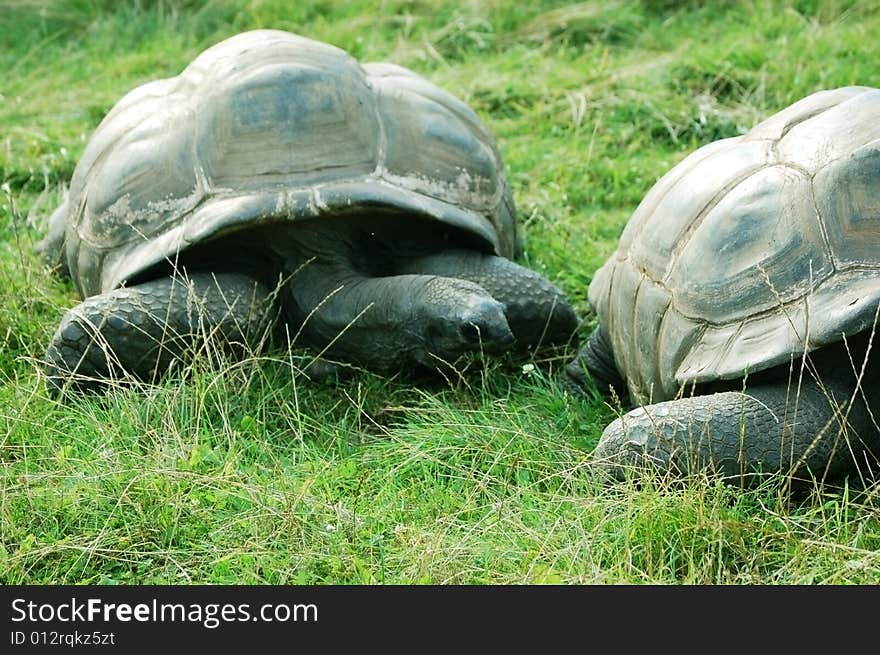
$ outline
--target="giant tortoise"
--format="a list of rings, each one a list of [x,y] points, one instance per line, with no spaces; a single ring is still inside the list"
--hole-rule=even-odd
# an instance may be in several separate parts
[[[47,373],[51,388],[96,386],[124,375],[149,379],[209,340],[243,354],[254,350],[269,337],[285,339],[330,358],[388,372],[441,365],[470,352],[530,348],[567,341],[576,329],[576,316],[558,288],[542,276],[512,261],[518,251],[514,204],[494,138],[475,113],[461,101],[410,70],[388,63],[359,63],[340,48],[282,31],[256,30],[230,37],[203,52],[176,77],[146,83],[121,98],[96,129],[78,162],[64,203],[54,213],[41,250],[71,277],[83,301],[65,314],[47,350]]]
[[[780,472],[788,481],[828,479],[872,467],[880,451],[877,347],[872,341],[880,304],[880,90],[856,86],[815,92],[767,119],[743,135],[703,145],[664,175],[643,199],[625,227],[617,249],[591,280],[588,296],[598,325],[567,372],[581,384],[591,377],[604,390],[613,389],[639,407],[613,421],[604,432],[594,453],[596,467],[618,479],[653,468],[671,475],[712,472],[748,484]]]

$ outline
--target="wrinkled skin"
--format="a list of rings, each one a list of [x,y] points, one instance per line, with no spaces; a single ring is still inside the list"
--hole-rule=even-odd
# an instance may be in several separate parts
[[[524,350],[571,341],[577,325],[576,316],[558,288],[540,275],[505,258],[482,252],[453,234],[380,216],[372,223],[361,218],[279,228],[265,228],[231,236],[184,252],[173,267],[157,267],[124,287],[85,299],[65,315],[47,351],[47,374],[51,389],[93,387],[129,375],[146,380],[162,375],[175,360],[184,360],[208,343],[239,355],[258,351],[270,342],[289,340],[325,356],[384,372],[450,365],[466,353]]]
[[[855,470],[876,470],[880,453],[880,403],[874,393],[880,372],[867,347],[870,335],[862,334],[793,361],[791,367],[778,367],[742,380],[720,382],[672,400],[637,407],[608,424],[594,452],[594,469],[611,479],[622,480],[649,470],[678,477],[690,473],[711,473],[744,486],[752,486],[769,474],[784,474],[794,484],[820,480],[835,480]],[[583,386],[589,376],[602,391],[619,393],[626,387],[613,365],[613,355],[600,329],[596,330],[575,360],[567,368],[568,377]]]

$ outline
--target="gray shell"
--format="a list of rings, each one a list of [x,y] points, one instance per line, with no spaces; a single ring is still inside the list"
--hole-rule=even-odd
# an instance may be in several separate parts
[[[111,110],[93,134],[74,172],[67,199],[51,220],[65,225],[66,264],[83,297],[104,292],[197,242],[253,225],[326,216],[351,208],[390,207],[457,226],[478,237],[487,252],[512,257],[516,241],[513,204],[495,142],[487,128],[464,103],[409,70],[387,63],[360,64],[341,49],[282,31],[258,30],[236,35],[204,51],[178,76],[145,84],[131,91]]]
[[[627,379],[631,395],[640,402],[657,402],[675,397],[683,385],[738,378],[788,361],[793,357],[872,327],[880,298],[880,89],[848,87],[814,93],[761,123],[743,136],[721,140],[698,149],[661,178],[645,197],[628,222],[616,252],[596,274],[589,288],[589,300],[610,339],[618,368]]]

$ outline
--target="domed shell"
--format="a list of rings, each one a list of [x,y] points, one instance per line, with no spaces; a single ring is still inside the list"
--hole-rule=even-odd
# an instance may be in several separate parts
[[[66,202],[57,211],[65,223],[66,264],[83,297],[108,291],[153,265],[213,236],[257,224],[325,217],[354,208],[389,207],[462,228],[478,238],[488,252],[512,257],[516,241],[513,203],[493,137],[474,112],[461,101],[405,68],[386,63],[360,64],[340,48],[281,31],[257,30],[236,35],[204,51],[178,76],[145,84],[128,93],[107,115],[92,136],[74,172]]]
[[[657,402],[675,397],[682,386],[735,378],[789,361],[793,357],[873,326],[880,296],[880,90],[864,87],[846,87],[814,93],[767,119],[742,136],[717,141],[700,148],[664,175],[643,199],[624,229],[617,251],[594,276],[588,298],[610,339],[618,368],[627,379],[631,395],[640,402]]]

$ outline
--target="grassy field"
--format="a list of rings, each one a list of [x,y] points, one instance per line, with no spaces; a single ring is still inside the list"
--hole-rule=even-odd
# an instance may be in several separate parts
[[[455,380],[388,379],[365,373],[339,384],[310,384],[299,372],[300,354],[282,353],[228,365],[198,361],[188,375],[90,398],[50,399],[40,372],[40,358],[63,312],[78,301],[72,286],[51,276],[32,252],[90,134],[117,99],[139,83],[176,74],[202,49],[241,30],[275,27],[336,44],[363,60],[387,60],[412,68],[469,103],[495,132],[508,170],[526,243],[522,262],[556,282],[576,304],[585,338],[593,323],[585,296],[592,274],[612,251],[628,215],[657,178],[700,144],[744,132],[755,122],[815,90],[851,84],[880,86],[880,7],[873,1],[611,2],[388,0],[381,1],[195,0],[0,0],[0,519],[0,583],[516,583],[827,584],[880,582],[880,521],[877,493],[818,491],[794,502],[772,484],[746,492],[698,479],[673,487],[650,479],[644,486],[600,486],[587,473],[591,450],[616,409],[594,395],[574,395],[557,384],[556,373],[568,355],[483,360]]]

